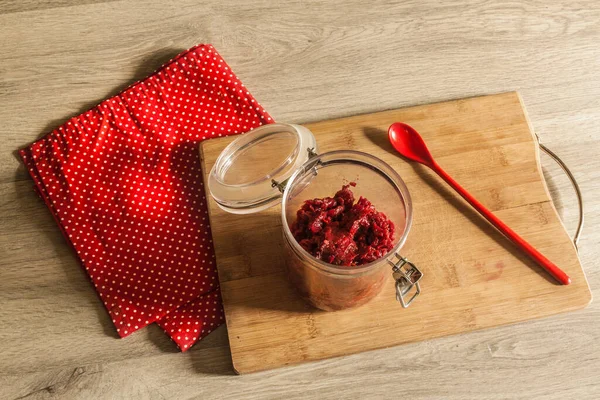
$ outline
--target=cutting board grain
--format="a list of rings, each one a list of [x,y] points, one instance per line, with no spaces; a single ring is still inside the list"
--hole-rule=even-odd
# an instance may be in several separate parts
[[[457,100],[307,124],[318,140],[320,152],[342,149],[354,149],[376,155],[394,167],[404,179],[412,195],[414,210],[414,223],[407,242],[401,253],[417,264],[424,273],[421,296],[409,309],[402,309],[396,301],[391,280],[378,297],[361,308],[335,312],[318,311],[304,304],[287,281],[283,267],[280,206],[252,215],[234,215],[224,212],[209,198],[209,209],[234,368],[239,373],[247,373],[286,365],[344,355],[532,319],[583,308],[591,301],[591,293],[575,249],[551,201],[540,167],[538,150],[520,95],[511,93]],[[421,133],[438,162],[468,190],[516,231],[569,274],[574,282],[568,286],[559,286],[541,269],[511,246],[509,242],[426,168],[406,162],[396,155],[387,141],[386,128],[395,121],[406,121]],[[203,142],[200,148],[205,174],[209,172],[222,149],[235,138],[230,137]]]

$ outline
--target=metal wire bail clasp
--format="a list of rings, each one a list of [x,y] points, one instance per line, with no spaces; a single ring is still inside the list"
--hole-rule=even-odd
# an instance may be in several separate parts
[[[396,298],[401,304],[403,308],[407,308],[421,292],[420,286],[419,282],[423,275],[421,271],[411,262],[397,253],[394,255],[399,259],[395,263],[388,259],[388,263],[392,266],[392,274],[395,281],[396,293]],[[415,288],[414,293],[407,302],[406,297],[412,291],[413,287]]]
[[[282,193],[285,191],[288,180],[288,179],[283,180],[285,181],[279,182],[274,179],[271,179],[271,186],[272,188],[276,188]],[[314,158],[318,156],[318,153],[316,153],[314,148],[307,148],[308,156],[308,160],[314,159]],[[306,167],[309,168],[313,170],[314,175],[316,175],[317,171],[315,163],[313,163]]]

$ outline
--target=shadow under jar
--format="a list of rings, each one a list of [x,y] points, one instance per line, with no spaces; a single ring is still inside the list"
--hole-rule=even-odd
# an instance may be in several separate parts
[[[376,157],[359,151],[343,150],[317,154],[317,144],[311,132],[305,127],[287,124],[271,124],[259,128],[239,137],[223,150],[209,174],[208,189],[218,205],[226,211],[239,214],[258,212],[281,202],[282,208],[281,216],[284,240],[284,257],[289,279],[302,298],[315,307],[327,311],[346,309],[360,306],[377,296],[392,274],[395,280],[397,297],[404,307],[408,306],[420,292],[419,282],[421,274],[417,268],[399,255],[399,251],[405,242],[412,223],[412,206],[409,192],[401,178],[388,164]],[[296,219],[296,214],[306,200],[333,196],[340,188],[352,182],[357,184],[351,189],[357,200],[362,196],[370,201],[377,211],[384,213],[394,225],[393,247],[385,256],[366,264],[355,266],[342,266],[326,263],[307,252],[295,239],[290,228]],[[414,293],[409,299],[405,298],[409,292]]]

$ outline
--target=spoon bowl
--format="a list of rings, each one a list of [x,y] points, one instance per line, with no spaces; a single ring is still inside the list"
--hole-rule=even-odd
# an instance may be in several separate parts
[[[414,128],[404,123],[396,122],[389,127],[388,132],[389,139],[393,147],[404,157],[428,166],[434,165],[434,161],[423,139]]]

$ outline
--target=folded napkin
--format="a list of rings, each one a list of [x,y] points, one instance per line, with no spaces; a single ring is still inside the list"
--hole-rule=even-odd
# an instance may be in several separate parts
[[[184,351],[224,321],[198,150],[198,142],[214,137],[242,133],[272,121],[211,45],[199,45],[180,54],[150,76],[67,122],[20,152],[40,195],[47,205],[89,276],[107,309],[120,336],[124,337],[156,321]]]

